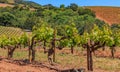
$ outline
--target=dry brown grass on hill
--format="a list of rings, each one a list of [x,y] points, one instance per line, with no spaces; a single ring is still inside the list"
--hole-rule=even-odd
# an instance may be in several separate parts
[[[8,7],[13,7],[13,5],[8,4],[0,3],[0,7],[5,7],[10,6]]]
[[[104,7],[100,6],[95,6],[91,7],[86,7],[92,10],[96,13],[96,17],[99,19],[103,20],[107,23],[111,25],[112,24],[120,24],[120,7],[108,7],[102,6]]]
[[[0,3],[0,7],[14,7],[14,5],[10,4]],[[30,8],[31,11],[35,11],[37,9],[33,8]],[[20,4],[23,6],[25,5]]]

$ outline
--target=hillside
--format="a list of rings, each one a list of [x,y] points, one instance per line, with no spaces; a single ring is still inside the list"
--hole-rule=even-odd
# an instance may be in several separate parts
[[[10,3],[15,3],[15,1],[13,0],[7,0],[9,4]]]
[[[0,36],[3,35],[5,35],[9,37],[14,36],[19,36],[24,33],[23,32],[21,29],[12,27],[8,27],[0,26]]]
[[[0,3],[8,3],[12,4],[15,3],[15,0],[0,0]]]
[[[120,7],[113,7],[99,6],[94,6],[90,7],[86,7],[92,10],[96,13],[96,17],[99,19],[103,20],[107,23],[111,25],[112,24],[120,24]]]
[[[5,7],[10,6],[8,7],[13,7],[13,5],[2,3],[0,3],[0,7]]]
[[[21,5],[26,5],[31,8],[34,9],[34,8],[38,8],[40,5],[41,7],[41,5],[32,1],[22,0],[0,0],[0,7],[7,7],[8,6],[13,7],[14,5],[23,4]]]

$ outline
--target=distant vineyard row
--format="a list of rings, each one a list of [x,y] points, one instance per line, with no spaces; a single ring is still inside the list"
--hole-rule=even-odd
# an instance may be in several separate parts
[[[0,26],[0,36],[3,35],[5,35],[9,37],[15,36],[19,36],[19,35],[23,34],[22,30],[18,28],[8,27]]]

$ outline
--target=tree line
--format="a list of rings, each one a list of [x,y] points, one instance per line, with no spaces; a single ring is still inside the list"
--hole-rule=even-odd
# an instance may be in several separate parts
[[[105,24],[105,22],[95,18],[95,13],[89,9],[82,7],[77,6],[79,5],[73,4],[72,4],[66,7],[63,5],[62,5],[59,7],[52,6],[51,4],[45,5],[44,6],[38,5],[32,5],[35,7],[34,10],[31,10],[30,4],[17,4],[13,7],[10,7],[0,8],[0,25],[6,26],[19,27],[19,28],[32,30],[32,27],[37,24],[41,22],[42,21],[44,21],[48,23],[53,26],[55,25],[60,26],[71,23],[71,22],[75,23],[77,28],[78,28],[80,32],[81,30],[81,35],[86,28],[87,30],[86,26],[87,27],[86,25],[88,25],[92,27],[94,23],[100,27]]]

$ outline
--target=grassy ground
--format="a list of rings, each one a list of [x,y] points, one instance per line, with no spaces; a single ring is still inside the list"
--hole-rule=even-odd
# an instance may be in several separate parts
[[[81,50],[82,49],[76,49],[75,54],[71,54],[70,51],[71,50],[66,49],[68,50],[64,50],[58,51],[57,49],[56,58],[56,64],[60,65],[60,68],[64,69],[67,68],[86,68],[87,64],[86,66],[86,56],[84,52],[86,52]],[[94,67],[95,71],[100,70],[100,71],[103,70],[103,72],[120,72],[120,61],[119,59],[105,58],[101,57],[97,57],[93,56],[94,63]],[[16,59],[27,59],[28,57],[28,52],[27,50],[23,50],[17,49],[14,53],[14,54],[13,58]],[[43,50],[37,50],[36,53],[36,60],[43,63],[48,63],[47,58],[47,54],[45,54],[44,55]],[[7,50],[1,49],[0,50],[0,56],[8,57],[7,56]]]

